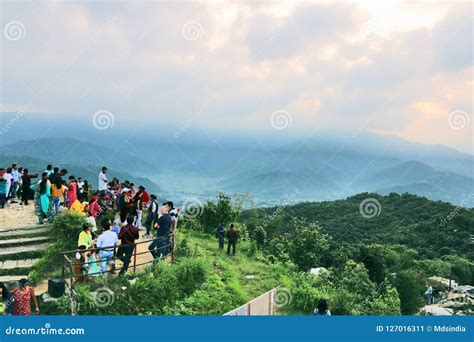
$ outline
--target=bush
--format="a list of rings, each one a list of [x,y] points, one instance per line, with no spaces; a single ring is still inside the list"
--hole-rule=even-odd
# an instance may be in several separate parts
[[[65,212],[55,217],[50,234],[53,234],[54,240],[53,244],[48,247],[38,262],[31,269],[29,277],[32,282],[36,282],[49,276],[54,273],[61,274],[63,262],[63,257],[61,253],[67,251],[75,249],[77,245],[78,236],[82,229],[82,225],[84,221],[83,217],[77,214],[69,212]]]

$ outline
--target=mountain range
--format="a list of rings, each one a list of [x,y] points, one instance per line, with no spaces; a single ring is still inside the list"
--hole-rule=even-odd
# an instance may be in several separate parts
[[[339,138],[319,138],[278,143],[262,141],[237,142],[231,139],[212,142],[208,144],[191,143],[177,140],[163,141],[156,139],[103,140],[98,144],[71,138],[42,138],[30,141],[24,140],[0,146],[0,165],[10,163],[5,158],[45,165],[48,161],[55,164],[64,165],[95,181],[100,166],[106,165],[119,175],[119,179],[137,179],[152,188],[172,194],[177,202],[191,198],[211,198],[220,190],[231,194],[249,192],[260,206],[282,204],[289,196],[294,202],[331,200],[345,198],[361,192],[376,192],[382,194],[406,192],[467,207],[474,207],[474,156],[440,145],[426,145],[408,142],[399,138],[371,134],[360,139],[346,140]]]

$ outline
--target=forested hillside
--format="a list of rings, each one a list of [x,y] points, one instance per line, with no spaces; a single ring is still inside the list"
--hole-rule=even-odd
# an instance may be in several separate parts
[[[420,256],[427,258],[435,258],[447,255],[457,255],[473,260],[474,256],[473,242],[471,238],[474,234],[474,210],[454,206],[448,203],[433,201],[415,195],[407,194],[400,195],[393,193],[387,196],[364,193],[342,200],[314,203],[307,202],[285,207],[261,208],[245,211],[241,216],[243,221],[257,226],[265,219],[265,229],[267,234],[284,233],[291,231],[291,219],[295,217],[304,218],[309,222],[316,223],[321,227],[321,231],[328,234],[337,242],[345,242],[349,244],[368,244],[372,243],[387,244],[401,244],[417,250]],[[373,218],[367,218],[361,215],[360,208],[361,202],[369,198],[373,198],[381,205]]]

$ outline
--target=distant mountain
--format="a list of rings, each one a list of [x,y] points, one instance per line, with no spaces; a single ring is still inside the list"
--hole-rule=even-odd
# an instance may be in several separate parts
[[[474,207],[474,197],[467,201],[468,195],[474,193],[474,179],[451,172],[445,171],[439,171],[419,161],[403,162],[391,167],[383,169],[360,179],[357,185],[362,191],[374,191],[381,194],[388,194],[392,192],[417,194],[431,199],[447,201],[457,205]]]
[[[22,140],[12,144],[0,146],[0,154],[6,155],[23,156],[34,158],[39,158],[50,163],[54,163],[60,166],[65,164],[107,166],[124,172],[133,173],[150,168],[150,164],[138,157],[130,154],[121,152],[121,148],[120,144],[126,144],[126,140],[122,141],[118,139],[116,140],[117,148],[113,149],[79,140],[71,138],[41,138],[33,140]]]
[[[16,163],[24,167],[28,168],[30,173],[36,173],[41,174],[45,169],[47,164],[50,163],[56,165],[53,159],[46,161],[41,159],[22,156],[0,154],[0,166],[5,167],[11,165],[12,163]],[[77,178],[81,177],[89,182],[90,186],[97,190],[98,182],[98,176],[101,166],[97,165],[60,164],[60,167],[68,170],[68,176],[73,175]],[[164,193],[160,187],[149,179],[137,176],[111,168],[108,169],[108,178],[117,177],[120,181],[128,180],[135,183],[137,185],[143,185],[151,192],[161,195]]]
[[[177,138],[167,141],[143,137],[120,140],[106,139],[98,145],[70,138],[43,138],[0,146],[0,154],[8,154],[54,161],[58,164],[106,166],[136,177],[145,177],[158,183],[182,199],[201,197],[206,198],[214,196],[216,191],[235,193],[250,192],[258,205],[273,205],[284,202],[289,194],[294,194],[293,201],[335,200],[367,191],[385,194],[392,192],[418,194],[431,199],[447,201],[457,205],[474,207],[474,199],[464,200],[470,193],[474,193],[474,156],[440,145],[427,145],[408,142],[400,138],[366,133],[360,137],[347,139],[329,136],[310,139],[299,139],[277,143],[250,138],[245,142],[224,138],[213,141],[208,137],[200,142],[190,143]]]

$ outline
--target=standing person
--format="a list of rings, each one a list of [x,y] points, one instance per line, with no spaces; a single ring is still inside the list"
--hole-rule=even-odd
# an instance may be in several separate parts
[[[145,223],[146,230],[146,234],[143,236],[146,238],[150,238],[151,236],[151,228],[155,223],[158,217],[158,211],[159,207],[156,195],[151,194],[153,195],[150,196],[150,200],[147,204],[147,215]]]
[[[5,180],[2,175],[1,177],[0,175],[0,208],[4,208],[7,201],[7,185]]]
[[[328,305],[327,301],[323,298],[321,298],[318,303],[317,306],[314,311],[314,315],[322,315],[331,316],[330,310],[328,309]]]
[[[225,231],[224,224],[220,223],[217,227],[215,232],[219,242],[219,249],[222,250],[224,249]]]
[[[68,190],[67,194],[68,200],[68,208],[70,208],[77,198],[77,183],[74,176],[71,175],[69,178]]]
[[[53,173],[53,166],[50,164],[48,164],[46,168],[45,172],[49,174],[48,175],[50,178]],[[59,169],[58,170],[59,172]]]
[[[80,196],[84,198],[85,201],[87,201],[89,192],[89,185],[87,180],[84,180],[82,185],[82,189],[80,193]]]
[[[100,193],[105,194],[108,188],[108,181],[106,175],[107,171],[107,167],[104,166],[99,174],[98,181],[98,189]]]
[[[178,218],[179,212],[180,211],[179,208],[174,208],[174,205],[172,201],[167,202],[167,203],[169,210],[169,215],[171,216],[172,224],[172,231],[174,232],[177,227]]]
[[[20,172],[18,171],[18,167],[16,163],[14,163],[11,168],[12,170],[11,172],[12,178],[11,193],[12,203],[16,203],[17,194],[18,188],[20,181]]]
[[[123,263],[122,268],[118,275],[122,275],[127,272],[131,257],[135,248],[135,240],[139,238],[139,235],[137,227],[133,225],[134,217],[130,215],[127,219],[127,225],[123,226],[120,230],[118,237],[121,241],[121,244],[118,249],[117,256]]]
[[[144,186],[139,186],[139,190],[135,196],[134,197],[134,204],[137,218],[135,222],[136,227],[140,230],[141,226],[143,210],[144,203],[143,202],[143,194],[145,190]],[[147,203],[146,201],[145,204]]]
[[[41,181],[35,185],[30,186],[34,187],[35,193],[35,213],[39,220],[39,224],[44,224],[44,218],[48,218],[48,222],[52,222],[53,218],[52,205],[51,207],[50,196],[51,186],[48,177],[47,173],[43,173]]]
[[[90,231],[90,226],[89,222],[84,222],[82,225],[82,231],[79,235],[78,240],[78,247],[82,246],[82,245],[86,247],[86,249],[88,249],[92,248],[93,244],[93,240],[92,235]]]
[[[160,212],[161,216],[159,217],[155,226],[157,229],[157,234],[155,239],[151,243],[148,248],[152,255],[155,261],[162,256],[167,254],[169,246],[169,236],[171,232],[171,217],[168,212],[167,204],[161,207]]]
[[[32,298],[35,306],[35,310],[38,315],[39,311],[39,307],[33,288],[29,286],[29,283],[27,279],[24,278],[19,281],[19,287],[12,291],[12,296],[13,304],[12,315],[20,315],[27,316],[31,315],[31,311],[30,304]]]
[[[65,207],[67,207],[68,203],[68,199],[67,195],[68,189],[67,182],[63,180],[61,182],[61,195],[60,200],[61,204]]]
[[[11,196],[11,192],[13,180],[12,170],[10,166],[9,168],[7,168],[5,173],[3,176],[6,182],[6,193],[7,201],[9,200]]]
[[[101,271],[103,275],[107,272],[107,265],[111,265],[111,269],[110,273],[113,274],[115,273],[115,265],[113,259],[114,255],[115,247],[118,241],[117,234],[111,231],[110,228],[111,222],[108,220],[104,220],[102,223],[103,232],[99,237],[97,243],[97,247],[100,248],[99,253],[100,262],[101,266]]]
[[[28,205],[28,201],[32,196],[31,183],[31,179],[39,177],[38,176],[38,174],[29,174],[29,171],[26,167],[23,171],[22,180],[22,193],[21,198],[22,202],[24,205]]]
[[[229,229],[226,234],[228,239],[227,254],[229,257],[231,248],[232,246],[232,255],[235,256],[236,252],[236,246],[239,235],[239,232],[234,228],[234,224],[231,224]]]
[[[63,186],[59,178],[55,178],[54,181],[51,186],[51,201],[56,215],[60,214],[60,206],[62,194],[64,190]]]
[[[132,207],[131,198],[131,190],[127,188],[123,188],[120,197],[120,217],[121,223],[124,223],[128,215],[130,215],[131,208],[134,208]]]

